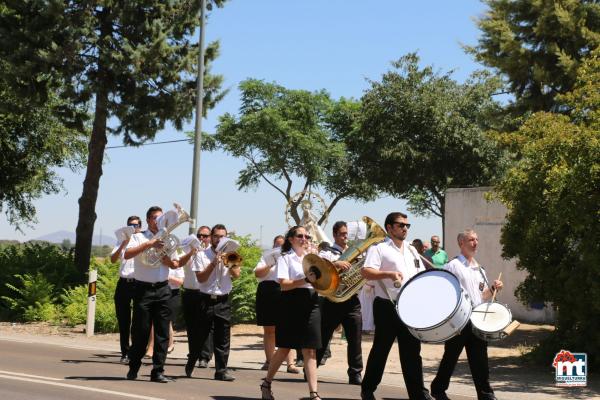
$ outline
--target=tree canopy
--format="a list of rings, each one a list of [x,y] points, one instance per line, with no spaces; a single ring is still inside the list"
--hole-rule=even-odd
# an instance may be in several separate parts
[[[510,108],[518,115],[530,111],[555,111],[558,104],[555,99],[558,94],[563,94],[571,90],[576,80],[576,72],[583,58],[589,55],[590,51],[600,45],[600,4],[593,0],[571,0],[549,1],[525,0],[485,0],[490,10],[476,22],[482,33],[476,46],[467,48],[477,60],[499,72],[508,82],[509,91],[515,96],[515,101]]]
[[[297,208],[304,197],[300,196],[292,202],[294,190],[305,191],[311,188],[320,188],[333,198],[325,214],[321,216],[319,224],[342,198],[351,198],[362,200],[374,199],[375,193],[373,188],[357,180],[353,165],[347,158],[345,144],[339,132],[343,128],[347,118],[352,118],[352,112],[357,109],[356,102],[345,99],[335,101],[323,90],[314,92],[288,89],[275,83],[270,83],[255,79],[249,79],[240,83],[241,103],[239,117],[228,113],[220,117],[216,133],[208,139],[215,146],[234,156],[245,160],[246,166],[239,174],[237,181],[238,189],[245,190],[255,188],[262,182],[267,183],[283,196],[290,204],[291,215],[298,224],[301,218]],[[301,183],[294,189],[294,181]]]

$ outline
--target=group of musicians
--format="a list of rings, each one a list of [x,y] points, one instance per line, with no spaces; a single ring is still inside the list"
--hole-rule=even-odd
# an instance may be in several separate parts
[[[398,316],[392,301],[409,279],[426,268],[416,252],[411,250],[406,239],[410,225],[406,214],[393,211],[385,219],[386,239],[368,248],[361,273],[374,289],[373,314],[375,329],[373,343],[366,365],[364,377],[361,344],[362,326],[361,305],[356,294],[344,302],[336,303],[318,295],[312,285],[317,278],[314,274],[305,275],[302,265],[303,259],[311,247],[311,238],[303,226],[294,226],[283,236],[276,237],[273,244],[280,256],[273,258],[263,257],[254,270],[259,282],[256,299],[257,324],[264,327],[265,366],[267,373],[260,386],[262,399],[273,399],[272,382],[282,363],[287,360],[289,370],[291,363],[291,350],[300,350],[304,360],[304,373],[309,389],[309,400],[321,400],[317,388],[317,367],[337,326],[342,325],[348,342],[347,355],[349,384],[360,385],[362,400],[376,399],[374,394],[381,380],[393,341],[397,340],[404,380],[410,399],[445,399],[450,379],[462,349],[466,349],[469,364],[479,399],[496,399],[490,384],[486,342],[473,334],[470,321],[460,333],[446,342],[444,354],[437,374],[431,385],[431,395],[425,387],[422,370],[421,345]],[[141,254],[152,247],[159,248],[164,244],[153,237],[158,231],[156,220],[163,212],[159,207],[151,207],[146,214],[147,230],[141,230],[141,219],[131,216],[126,222],[136,230],[132,237],[116,245],[112,259],[121,258],[120,278],[115,298],[120,329],[122,360],[129,363],[128,380],[136,379],[147,345],[152,325],[155,339],[152,361],[151,381],[165,383],[172,380],[163,374],[169,339],[169,324],[173,310],[169,305],[172,294],[168,284],[169,272],[181,268],[184,272],[182,303],[188,338],[189,353],[184,373],[190,378],[201,355],[202,347],[213,329],[215,379],[225,381],[235,380],[227,368],[230,345],[231,313],[229,296],[233,280],[240,276],[240,266],[225,268],[217,248],[221,239],[227,236],[227,228],[221,224],[200,227],[196,236],[207,245],[203,250],[191,246],[185,254],[164,256],[158,268],[150,268],[141,261]],[[459,255],[443,267],[455,275],[475,306],[490,299],[494,291],[502,289],[502,282],[498,280],[489,285],[484,269],[479,266],[474,258],[478,242],[477,234],[470,229],[458,234]],[[332,262],[338,270],[350,269],[350,263],[338,259],[348,246],[348,226],[340,221],[333,225],[334,244],[319,251],[319,256]],[[133,297],[133,313],[131,329],[132,344],[129,349],[129,311],[123,310]]]

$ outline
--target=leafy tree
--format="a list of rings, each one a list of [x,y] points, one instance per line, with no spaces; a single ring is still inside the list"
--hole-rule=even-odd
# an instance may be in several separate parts
[[[502,231],[503,256],[517,259],[517,268],[527,270],[529,275],[517,289],[518,297],[526,302],[535,301],[550,301],[556,309],[556,329],[551,337],[540,345],[536,353],[544,357],[544,362],[560,348],[576,349],[587,352],[593,365],[600,365],[600,272],[600,193],[598,189],[600,185],[600,48],[584,61],[579,68],[573,91],[556,98],[563,108],[569,110],[569,115],[540,112],[532,115],[517,132],[498,135],[518,155],[518,159],[496,188],[498,197],[508,206],[507,222]]]
[[[299,224],[301,217],[298,208],[305,195],[293,199],[294,181],[300,181],[301,192],[305,192],[312,188],[321,188],[334,199],[317,223],[321,224],[341,199],[350,198],[364,201],[375,198],[375,191],[355,178],[354,166],[347,160],[346,147],[338,131],[343,125],[343,112],[352,109],[352,101],[343,99],[336,103],[324,90],[314,92],[288,89],[275,83],[269,83],[255,79],[248,79],[240,84],[242,106],[238,117],[226,112],[220,119],[216,134],[208,138],[208,143],[246,161],[246,167],[238,174],[237,185],[240,190],[256,188],[260,182],[265,182],[281,194],[290,205],[290,215]]]
[[[9,80],[21,96],[42,103],[55,92],[67,103],[60,115],[65,121],[81,129],[88,110],[93,111],[92,125],[86,174],[80,199],[75,258],[80,273],[88,272],[94,222],[96,218],[95,209],[108,133],[123,136],[124,143],[134,145],[153,138],[169,121],[179,130],[185,121],[190,119],[194,111],[198,46],[191,42],[192,35],[199,26],[199,2],[194,0],[154,1],[141,2],[84,0],[66,2],[58,0],[42,1],[5,1],[0,9],[0,54],[11,66]],[[210,75],[207,71],[205,78],[204,110],[211,108],[224,95],[220,90],[223,77]],[[214,43],[208,46],[206,57],[207,64],[217,56],[218,44]],[[212,0],[211,5],[221,6],[224,0]]]
[[[346,137],[352,164],[360,166],[360,174],[364,180],[384,192],[408,200],[409,210],[418,215],[435,215],[444,218],[445,190],[450,187],[480,185],[488,184],[501,171],[502,155],[497,146],[483,134],[488,129],[502,125],[502,120],[497,117],[501,106],[491,97],[500,85],[498,81],[483,73],[476,74],[464,84],[459,84],[451,78],[451,73],[441,74],[434,71],[432,67],[419,68],[419,57],[412,52],[392,64],[394,68],[383,75],[381,81],[370,81],[371,86],[364,94],[359,118],[354,125],[353,132]]]
[[[497,70],[508,80],[509,90],[517,99],[511,108],[518,114],[526,111],[557,110],[556,95],[570,91],[576,80],[576,72],[582,60],[591,50],[600,45],[600,3],[592,0],[571,0],[549,1],[527,0],[485,0],[490,10],[476,22],[482,33],[477,46],[466,48],[482,63]]]
[[[42,104],[36,104],[18,96],[4,78],[8,65],[4,62],[0,62],[0,155],[0,171],[0,211],[5,211],[8,221],[19,230],[23,223],[27,224],[35,221],[36,210],[32,202],[45,194],[59,193],[62,181],[55,172],[56,167],[67,167],[75,171],[82,167],[86,151],[87,137],[80,132],[65,126],[55,114],[64,105],[64,101],[53,95]]]

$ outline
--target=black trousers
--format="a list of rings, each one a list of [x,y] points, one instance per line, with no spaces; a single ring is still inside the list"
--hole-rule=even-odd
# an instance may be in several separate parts
[[[334,303],[325,298],[323,301],[321,310],[322,322],[321,321],[323,347],[317,351],[317,365],[319,365],[330,343],[333,333],[339,324],[342,324],[347,340],[347,354],[348,368],[347,372],[349,377],[360,376],[363,368],[361,343],[362,337],[362,318],[360,302],[356,294],[346,301],[341,303]]]
[[[169,307],[169,301],[171,297],[171,290],[166,282],[162,282],[153,286],[140,281],[136,282],[133,313],[132,332],[132,345],[130,351],[130,371],[137,372],[141,365],[141,360],[145,354],[150,332],[151,326],[154,325],[154,350],[152,359],[153,363],[153,368],[151,373],[152,377],[164,372],[164,364],[166,359],[169,336],[169,322],[171,318],[171,311]]]
[[[205,341],[202,345],[199,359],[208,362],[212,359],[214,351],[214,325],[211,325],[209,335]]]
[[[214,342],[215,374],[221,374],[227,372],[227,366],[230,349],[231,310],[228,295],[218,296],[215,300],[211,296],[200,292],[201,303],[200,304],[200,313],[199,324],[200,328],[199,343],[204,344],[210,334],[211,326],[214,328],[213,338]],[[200,357],[200,348],[194,353],[190,354],[189,359],[193,359],[195,363]]]
[[[200,314],[201,302],[200,293],[198,290],[188,289],[184,289],[182,297],[182,303],[184,320],[186,325],[186,330],[188,342],[188,357],[193,354],[197,354],[201,345],[199,342],[200,332]]]
[[[397,340],[403,376],[408,393],[410,399],[424,399],[428,392],[424,385],[422,367],[422,360],[420,354],[421,345],[419,340],[412,336],[397,314],[393,302],[376,296],[373,303],[373,312],[375,327],[375,333],[372,347],[370,351],[362,384],[362,390],[368,392],[374,392],[381,381],[389,353],[395,340]]]
[[[114,296],[115,311],[119,327],[121,356],[124,357],[129,354],[130,344],[131,322],[132,305],[135,294],[135,281],[132,279],[120,278],[117,283]]]
[[[478,399],[487,399],[493,397],[493,390],[490,385],[489,378],[488,356],[487,349],[487,342],[475,336],[472,330],[471,322],[468,322],[459,335],[452,338],[445,342],[444,350],[444,354],[437,373],[431,384],[432,393],[439,393],[444,392],[448,389],[451,377],[461,352],[465,348],[469,365],[474,383],[476,388]]]

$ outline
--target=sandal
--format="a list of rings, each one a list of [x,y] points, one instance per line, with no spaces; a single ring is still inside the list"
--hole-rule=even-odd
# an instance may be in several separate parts
[[[265,379],[264,377],[263,382],[260,386],[261,392],[261,399],[264,400],[274,400],[273,394],[271,390],[271,381],[267,381],[266,377]]]
[[[287,372],[293,374],[298,374],[300,373],[300,369],[293,365],[288,365],[287,368]]]
[[[321,398],[317,391],[312,391],[310,392],[309,393],[309,399],[312,400],[321,400]]]

